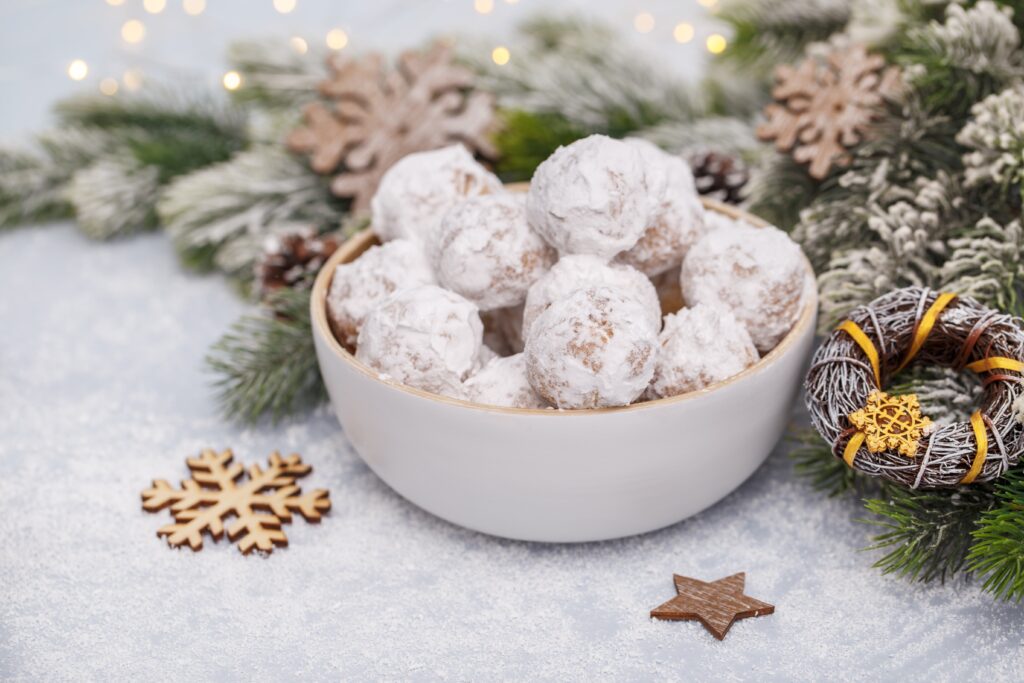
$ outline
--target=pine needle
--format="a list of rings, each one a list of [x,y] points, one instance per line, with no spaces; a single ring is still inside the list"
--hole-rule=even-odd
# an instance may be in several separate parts
[[[220,377],[216,382],[222,408],[226,416],[248,422],[255,422],[265,417],[277,421],[288,415],[314,407],[325,399],[326,393],[319,372],[311,329],[308,291],[281,289],[267,300],[267,310],[261,314],[242,317],[212,348],[207,358],[208,368]]]
[[[886,497],[866,500],[865,505],[869,511],[879,515],[881,519],[865,519],[865,523],[880,527],[884,532],[874,537],[874,544],[867,550],[886,549],[890,551],[874,564],[886,574],[893,573],[919,582],[943,581],[955,575],[965,568],[972,541],[972,534],[978,527],[979,516],[992,507],[994,500],[992,489],[987,486],[976,485],[949,490],[918,491],[895,486],[885,486]]]
[[[1024,466],[1019,466],[1005,474],[995,484],[995,505],[983,513],[973,533],[974,543],[968,555],[969,567],[972,572],[984,577],[983,589],[1003,600],[1021,602],[1024,598]]]

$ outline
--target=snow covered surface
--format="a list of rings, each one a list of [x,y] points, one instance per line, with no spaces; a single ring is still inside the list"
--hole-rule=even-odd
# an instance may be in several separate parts
[[[375,680],[859,680],[1019,680],[1024,669],[1024,608],[993,603],[974,586],[913,586],[873,571],[857,505],[821,498],[796,479],[782,451],[725,501],[691,520],[646,536],[598,544],[552,546],[503,541],[454,527],[415,508],[388,489],[359,461],[328,409],[275,427],[242,428],[219,419],[201,360],[208,346],[245,307],[219,278],[183,274],[163,236],[149,236],[106,245],[88,243],[65,224],[0,234],[0,643],[0,678],[7,680]],[[274,449],[300,452],[315,469],[301,486],[329,488],[334,507],[320,526],[298,521],[285,527],[291,546],[266,557],[242,557],[231,544],[207,541],[204,551],[171,550],[154,533],[170,516],[142,512],[139,495],[154,477],[176,480],[186,476],[184,458],[205,446],[233,448],[242,461],[262,460]],[[775,615],[738,622],[722,643],[694,623],[653,622],[647,612],[673,595],[672,572],[714,579],[746,570],[748,594],[776,605]]]

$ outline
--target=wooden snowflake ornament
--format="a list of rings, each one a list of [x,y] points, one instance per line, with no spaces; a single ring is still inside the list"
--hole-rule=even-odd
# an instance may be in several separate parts
[[[312,169],[321,174],[336,174],[330,187],[335,195],[352,198],[354,212],[366,211],[383,173],[407,154],[441,148],[461,141],[472,153],[493,158],[497,153],[487,136],[495,125],[495,104],[492,95],[473,89],[473,75],[469,70],[452,63],[451,48],[440,43],[427,52],[409,52],[402,54],[395,69],[387,69],[379,55],[370,55],[357,59],[336,55],[329,60],[330,77],[319,86],[320,94],[327,101],[308,104],[304,113],[306,124],[290,133],[287,143],[292,151],[309,155]]]
[[[897,90],[900,72],[894,67],[888,67],[881,56],[868,54],[864,46],[855,45],[843,48],[835,48],[822,59],[810,57],[795,67],[786,65],[777,68],[775,74],[776,84],[772,92],[775,101],[764,109],[766,121],[757,128],[757,136],[764,141],[774,140],[779,151],[791,153],[796,161],[809,164],[809,175],[820,180],[826,176],[833,165],[847,165],[850,160],[848,149],[860,142],[883,100]]]
[[[310,523],[320,522],[321,514],[331,509],[327,491],[318,489],[304,495],[294,483],[296,479],[309,473],[312,468],[302,462],[298,453],[283,458],[277,451],[271,454],[266,471],[256,464],[249,467],[247,481],[238,482],[243,473],[243,465],[232,462],[233,454],[229,449],[219,453],[207,448],[196,458],[186,459],[193,478],[182,482],[182,489],[174,489],[164,480],[154,480],[153,487],[142,492],[143,509],[153,513],[169,506],[176,522],[158,529],[157,536],[166,536],[170,546],[188,545],[192,550],[200,550],[203,545],[202,533],[207,532],[215,539],[221,539],[227,517],[235,518],[227,530],[230,539],[239,541],[238,548],[245,555],[255,548],[266,553],[272,552],[275,545],[287,546],[287,538],[281,528],[282,522],[291,522],[293,512],[298,512]]]

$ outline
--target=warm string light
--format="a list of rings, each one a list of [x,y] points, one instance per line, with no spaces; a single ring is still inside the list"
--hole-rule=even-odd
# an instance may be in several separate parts
[[[227,71],[222,78],[222,84],[225,89],[229,91],[236,91],[242,84],[242,76],[236,71]]]
[[[338,27],[328,32],[326,39],[326,43],[329,48],[333,50],[340,50],[346,47],[348,43],[348,37],[346,32]]]
[[[146,30],[143,23],[135,19],[126,21],[122,26],[121,31],[121,36],[124,41],[128,43],[135,44],[140,43],[145,38]]]
[[[88,65],[84,60],[78,59],[74,59],[68,66],[67,71],[68,77],[75,81],[82,81],[88,74]]]
[[[111,6],[121,6],[124,2],[124,0],[106,0],[106,3]]]
[[[99,87],[101,93],[108,96],[113,96],[118,92],[119,86],[116,79],[108,77],[101,80]]]
[[[474,0],[474,8],[477,13],[485,15],[491,13],[494,8],[494,4],[493,0]]]
[[[276,11],[282,14],[287,14],[293,11],[296,7],[296,0],[273,0],[273,5]]]
[[[509,62],[511,55],[509,49],[504,46],[497,46],[492,50],[491,57],[493,62],[497,65],[501,66],[506,64]]]
[[[289,43],[292,49],[299,55],[306,54],[308,50],[308,44],[302,37],[295,36],[289,39]]]
[[[146,11],[152,14],[158,14],[164,11],[166,4],[166,0],[143,0],[143,6]]]
[[[653,30],[655,23],[654,16],[647,12],[641,12],[634,17],[633,23],[636,30],[641,33],[647,33]]]
[[[676,42],[683,44],[690,42],[694,38],[695,32],[694,26],[687,22],[680,22],[674,27],[673,36]]]
[[[182,5],[185,13],[191,16],[197,16],[203,13],[206,7],[206,0],[183,0]]]
[[[699,4],[707,8],[713,7],[717,4],[718,0],[698,0]]]
[[[713,54],[720,54],[727,48],[727,41],[725,37],[720,34],[712,34],[706,38],[706,47],[709,52]]]
[[[142,73],[137,69],[131,69],[124,72],[122,76],[122,84],[126,91],[133,92],[138,90],[141,88],[143,81]]]

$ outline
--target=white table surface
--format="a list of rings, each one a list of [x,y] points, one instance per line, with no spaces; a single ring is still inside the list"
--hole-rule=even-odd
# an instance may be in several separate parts
[[[247,307],[220,278],[183,273],[165,236],[149,235],[110,244],[90,243],[64,223],[0,233],[0,678],[7,680],[555,680],[1020,680],[1024,675],[1024,613],[960,584],[922,587],[881,576],[870,565],[876,554],[858,552],[869,536],[855,502],[823,499],[794,477],[788,458],[777,451],[742,489],[694,519],[646,536],[599,544],[547,546],[498,540],[454,527],[412,506],[388,489],[361,463],[328,409],[275,426],[242,427],[219,418],[202,360],[209,346]],[[175,0],[156,18],[144,13],[138,0],[113,8],[98,0],[5,0],[0,9],[0,137],[19,143],[45,124],[54,98],[95,88],[99,78],[130,68],[214,84],[225,67],[220,59],[227,40],[259,34],[320,36],[333,24],[347,28],[355,48],[398,49],[442,30],[485,33],[502,42],[514,23],[539,7],[577,7],[624,25],[642,8],[654,13],[659,27],[649,36],[626,35],[665,66],[692,76],[702,60],[700,46],[673,44],[669,27],[684,18],[709,31],[704,12],[693,0],[653,0],[642,7],[628,0],[497,3],[491,16],[474,15],[470,0],[299,1],[297,10],[283,19],[266,3],[212,0],[203,17],[187,18]],[[206,447],[232,448],[243,462],[262,461],[271,450],[299,451],[315,469],[302,486],[329,488],[334,509],[319,527],[300,521],[285,527],[292,545],[267,557],[242,557],[231,544],[209,542],[202,552],[170,550],[154,533],[170,516],[142,512],[138,493],[154,478],[181,479],[187,474],[183,459]],[[746,570],[749,594],[777,605],[774,616],[742,621],[719,643],[695,623],[654,623],[647,612],[673,595],[672,572],[709,580]],[[148,39],[137,49],[117,41],[118,26],[127,18],[142,18]],[[91,76],[81,84],[69,81],[63,71],[74,57],[88,60]]]
[[[290,679],[529,680],[1020,680],[1024,667],[1024,621],[1020,607],[996,604],[973,585],[919,586],[880,576],[870,565],[874,554],[858,552],[868,536],[853,502],[823,499],[795,478],[785,455],[777,451],[746,485],[704,514],[657,533],[608,543],[552,546],[499,540],[452,526],[412,506],[387,488],[358,460],[328,409],[275,427],[243,428],[220,419],[201,363],[208,346],[245,307],[220,279],[183,273],[164,235],[151,235],[111,244],[89,243],[65,223],[0,234],[0,654],[0,678],[19,680],[286,680]],[[174,481],[187,475],[183,460],[205,446],[233,449],[242,461],[261,459],[274,449],[300,452],[315,469],[303,486],[329,488],[334,508],[318,527],[299,521],[286,527],[291,546],[268,557],[242,557],[232,544],[209,542],[202,552],[169,549],[154,533],[170,516],[142,512],[138,493],[156,476]],[[672,572],[711,580],[745,570],[749,594],[777,605],[775,615],[738,622],[722,643],[694,623],[654,622],[648,610],[672,596]]]

